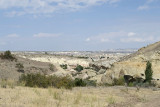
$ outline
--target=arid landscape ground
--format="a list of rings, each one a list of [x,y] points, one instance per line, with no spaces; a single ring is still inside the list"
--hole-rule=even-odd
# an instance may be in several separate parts
[[[127,91],[126,87],[120,86],[114,86],[112,87],[78,87],[74,88],[71,90],[60,89],[50,88],[46,89],[38,88],[18,87],[13,88],[0,88],[0,106],[3,107],[159,107],[160,105],[160,99],[159,101],[160,95],[160,90],[156,90],[152,89],[142,88],[138,91],[135,87],[129,87]]]
[[[135,53],[134,51],[129,53],[123,50],[124,52],[73,52],[22,52],[12,52],[10,55],[16,58],[16,60],[12,60],[8,59],[5,55],[6,52],[1,52],[0,67],[0,79],[1,77],[0,86],[0,106],[3,107],[160,107],[160,97],[159,70],[159,46],[160,42],[156,43],[148,46],[140,50]],[[70,76],[72,80],[76,80],[77,78],[81,81],[86,80],[94,82],[97,84],[96,86],[74,87],[70,89],[50,87],[45,88],[37,87],[39,86],[26,87],[27,85],[22,82],[18,82],[19,78],[22,74],[38,74],[36,73],[47,76],[46,77],[55,75],[56,77]],[[154,86],[145,86],[142,82],[140,86],[131,84],[127,88],[126,86],[120,78],[125,75],[129,75],[134,78],[139,78],[143,81],[145,79],[143,74],[145,74],[146,62],[148,60],[153,64],[153,76]],[[79,64],[82,68],[80,71],[76,69]],[[117,83],[115,85],[115,79],[117,79]]]

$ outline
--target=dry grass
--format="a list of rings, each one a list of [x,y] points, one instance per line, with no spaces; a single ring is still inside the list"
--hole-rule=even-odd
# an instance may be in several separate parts
[[[52,88],[44,89],[38,88],[18,87],[12,88],[6,87],[8,88],[0,88],[0,106],[3,107],[106,107],[108,106],[122,104],[129,101],[133,98],[137,100],[134,100],[143,103],[147,102],[150,95],[154,94],[154,92],[150,90],[142,89],[138,92],[137,93],[136,88],[134,89],[130,89],[126,92],[124,87],[102,87],[94,88],[96,87],[73,88],[73,90],[58,89]],[[116,107],[120,107],[122,106],[118,106]]]

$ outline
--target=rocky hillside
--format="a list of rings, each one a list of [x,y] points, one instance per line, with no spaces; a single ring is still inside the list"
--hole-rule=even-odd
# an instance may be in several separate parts
[[[27,52],[29,53],[23,52],[18,52],[14,54],[18,56],[20,56],[19,57],[35,61],[44,62],[52,64],[56,66],[57,70],[57,72],[54,72],[50,75],[54,75],[61,76],[70,75],[73,79],[77,78],[86,79],[95,80],[99,83],[101,82],[101,78],[104,73],[105,73],[107,69],[111,68],[111,65],[116,62],[120,60],[119,59],[129,53],[106,53],[100,52],[89,55],[87,53],[87,56],[74,56],[70,55],[71,53],[69,55],[53,54],[49,54],[38,52]],[[84,69],[78,73],[75,69],[77,65],[81,65]],[[67,67],[66,69],[62,69],[61,65],[66,65]],[[82,52],[83,54],[86,52]]]
[[[36,73],[47,74],[51,74],[56,71],[56,68],[53,64],[51,67],[50,63],[40,62],[27,59],[12,55],[16,58],[16,60],[12,60],[3,58],[0,57],[0,79],[11,79],[18,80],[20,75],[24,73]]]
[[[160,42],[156,42],[156,43],[149,45],[145,47],[140,48],[137,52],[134,53],[129,55],[122,58],[121,57],[121,61],[123,61],[131,59],[134,57],[136,57],[136,56],[144,54],[146,56],[144,57],[151,58],[150,56],[154,53],[160,52]]]
[[[153,75],[153,79],[157,80],[158,82],[160,79],[160,42],[156,42],[156,43],[149,45],[138,50],[137,52],[123,58],[118,62],[114,63],[112,67],[108,70],[107,71],[102,77],[102,79],[101,79],[103,83],[112,83],[114,78],[119,78],[121,76],[125,75],[129,75],[138,77],[145,78],[145,74],[144,72],[146,68],[146,62],[149,61],[152,63]]]

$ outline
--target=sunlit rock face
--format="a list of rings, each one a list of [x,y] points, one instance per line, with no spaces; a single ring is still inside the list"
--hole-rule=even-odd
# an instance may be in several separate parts
[[[23,58],[41,62],[46,62],[55,65],[57,72],[54,72],[50,75],[54,75],[61,76],[70,75],[73,79],[76,78],[86,79],[95,80],[99,83],[101,83],[101,79],[106,70],[110,69],[114,63],[118,61],[123,57],[130,54],[130,49],[129,51],[124,50],[120,51],[112,50],[112,52],[103,51],[95,52],[56,52],[21,52],[23,53],[17,52],[17,53],[15,52],[16,55]],[[83,66],[84,70],[80,71],[82,72],[77,72],[75,69],[77,65],[79,65]],[[67,65],[67,69],[63,69],[59,66],[62,65],[65,64]]]
[[[114,63],[110,69],[106,71],[106,72],[102,77],[102,82],[107,83],[112,83],[114,78],[119,78],[122,71],[125,74],[123,75],[139,76],[137,77],[145,78],[145,73],[146,65],[147,61],[150,61],[152,64],[153,75],[153,79],[157,80],[158,82],[160,79],[160,42],[157,42],[157,43],[150,45],[146,47],[141,48],[139,51],[126,57],[119,62]]]

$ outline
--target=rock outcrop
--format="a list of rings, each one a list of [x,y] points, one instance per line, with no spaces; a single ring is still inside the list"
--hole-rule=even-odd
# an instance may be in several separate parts
[[[150,61],[152,64],[153,75],[153,79],[159,81],[160,79],[160,42],[157,42],[157,43],[149,45],[149,46],[141,48],[137,52],[123,58],[118,62],[114,63],[111,68],[107,70],[105,74],[102,76],[101,81],[104,83],[109,83],[109,84],[113,83],[113,79],[116,78],[118,78],[123,75],[130,75],[134,77],[136,76],[138,77],[145,78],[145,73],[146,65],[147,61]]]

